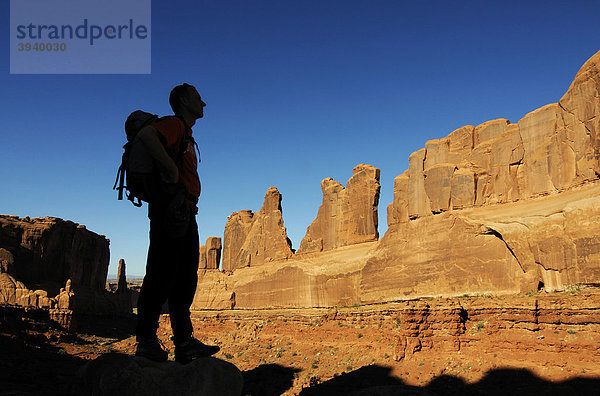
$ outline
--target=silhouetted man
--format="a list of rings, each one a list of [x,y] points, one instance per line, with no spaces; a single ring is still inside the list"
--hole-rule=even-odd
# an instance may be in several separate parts
[[[156,361],[167,361],[168,355],[156,335],[162,305],[167,300],[175,344],[175,360],[185,364],[199,357],[209,356],[219,351],[219,347],[205,345],[193,337],[193,329],[190,317],[190,307],[196,290],[199,255],[199,239],[196,219],[197,203],[201,188],[197,168],[198,162],[191,128],[196,120],[203,117],[203,110],[206,105],[195,88],[187,83],[174,87],[170,94],[169,101],[175,115],[162,118],[150,126],[144,127],[138,134],[148,151],[162,169],[159,195],[149,205],[148,214],[150,221],[150,240],[146,270],[138,301],[138,322],[136,330],[137,346],[136,355]]]

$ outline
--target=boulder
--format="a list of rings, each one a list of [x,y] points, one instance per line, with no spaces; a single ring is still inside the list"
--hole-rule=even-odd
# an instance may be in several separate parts
[[[144,396],[159,396],[174,395],[183,396],[206,395],[239,396],[242,390],[243,382],[242,374],[237,367],[230,363],[216,358],[202,358],[185,365],[173,362],[156,363],[143,358],[120,354],[110,353],[101,356],[84,365],[79,371],[71,388],[71,394],[76,395],[112,396],[117,395]]]

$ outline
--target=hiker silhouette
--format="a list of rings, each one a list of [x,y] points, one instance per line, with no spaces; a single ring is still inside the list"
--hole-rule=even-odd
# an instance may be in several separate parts
[[[187,363],[199,357],[209,356],[219,351],[219,347],[206,345],[194,338],[190,314],[190,307],[196,290],[199,255],[199,238],[196,220],[197,204],[201,189],[197,168],[196,145],[192,135],[192,129],[197,119],[202,118],[206,104],[193,85],[184,84],[174,87],[168,99],[175,116],[162,117],[139,131],[136,138],[140,140],[157,165],[158,186],[148,205],[148,216],[150,220],[150,240],[145,274],[138,301],[138,318],[136,333],[137,345],[136,354],[158,362],[168,360],[168,354],[156,334],[162,305],[167,301],[175,345],[175,361]]]

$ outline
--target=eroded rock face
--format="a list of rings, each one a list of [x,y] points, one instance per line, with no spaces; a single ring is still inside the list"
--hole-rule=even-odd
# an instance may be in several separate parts
[[[198,270],[211,269],[218,269],[220,264],[221,256],[221,252],[222,246],[220,237],[208,237],[206,241],[205,245],[200,246],[199,255],[199,263]]]
[[[221,252],[222,246],[220,237],[209,237],[206,241],[206,258],[207,262],[206,269],[218,269],[219,267],[221,256]]]
[[[325,179],[320,183],[323,194],[323,201],[316,218],[308,228],[306,236],[302,240],[298,253],[320,252],[359,243],[377,240],[379,236],[377,211],[378,207],[380,188],[379,180],[380,176],[380,170],[370,165],[360,164],[353,169],[353,175],[348,181],[346,188],[339,183],[330,178]]]
[[[231,286],[227,284],[228,275],[223,272],[216,270],[199,269],[198,274],[198,281],[195,296],[191,308],[192,310],[213,309],[233,309],[236,305],[236,295]]]
[[[244,268],[229,276],[219,275],[219,288],[211,294],[209,306],[226,306],[233,295],[238,308],[322,307],[393,301],[428,296],[454,296],[469,293],[508,294],[543,289],[547,291],[561,290],[572,284],[600,284],[600,182],[598,178],[598,153],[600,141],[600,56],[599,52],[584,65],[559,103],[549,104],[526,115],[517,123],[500,119],[458,129],[445,138],[431,141],[409,157],[409,169],[395,179],[394,200],[388,207],[388,230],[382,240],[376,241],[376,221],[368,223],[376,209],[379,186],[377,169],[366,165],[359,166],[347,187],[329,178],[322,181],[323,201],[316,219],[308,229],[298,253],[311,252],[320,254],[297,255],[268,267]],[[243,235],[244,221],[238,218],[232,229]],[[403,341],[402,350],[419,348],[408,339]],[[252,222],[253,213],[245,215]]]
[[[14,273],[14,267],[13,269],[14,262],[14,258],[11,252],[5,249],[0,248],[0,273]]]
[[[0,247],[10,252],[14,258],[14,269],[9,273],[23,283],[36,285],[52,283],[57,287],[64,285],[67,279],[71,279],[75,288],[87,288],[100,291],[104,290],[109,262],[109,241],[104,236],[96,234],[75,223],[52,217],[24,219],[13,216],[0,215]]]
[[[282,197],[276,187],[270,187],[266,193],[263,205],[260,211],[255,213],[248,210],[233,213],[229,217],[225,227],[223,246],[223,263],[222,267],[224,271],[230,271],[247,266],[253,266],[288,258],[292,256],[291,242],[283,225],[281,202]],[[207,249],[207,258],[209,253]]]
[[[89,231],[82,225],[52,217],[38,218],[19,218],[15,216],[0,215],[0,247],[11,254],[14,261],[12,265],[2,265],[8,269],[8,274],[17,282],[13,288],[8,281],[0,284],[0,293],[10,297],[4,298],[4,303],[14,305],[70,311],[114,314],[115,313],[131,313],[131,304],[127,293],[110,293],[105,290],[109,261],[109,241],[103,236]],[[69,314],[55,312],[64,324],[69,321]],[[0,260],[8,263],[7,253],[3,253]]]
[[[55,296],[49,296],[47,291],[39,289],[34,291],[29,289],[21,282],[12,277],[7,273],[0,273],[0,305],[6,305],[48,310],[50,319],[67,329],[74,329],[75,323],[73,320],[73,314],[72,305],[74,293],[70,287],[70,281],[67,281],[64,288],[61,288],[59,294]]]
[[[390,225],[451,210],[520,200],[558,192],[597,179],[600,141],[600,52],[584,64],[567,92],[559,102],[547,105],[526,115],[515,125],[504,119],[492,120],[475,127],[467,125],[453,132],[445,138],[428,141],[424,148],[412,154],[409,160],[409,170],[403,174],[395,191],[394,201],[389,210],[391,216],[387,219]]]
[[[569,88],[565,94],[559,101],[559,106],[564,110],[563,117],[565,125],[573,133],[580,137],[578,147],[583,143],[584,147],[576,149],[576,163],[581,165],[577,167],[583,171],[588,170],[590,161],[596,174],[600,173],[598,158],[600,147],[600,102],[598,99],[600,96],[600,52],[596,52],[581,68],[578,72]],[[591,150],[587,146],[587,141],[583,136],[586,130],[590,132]],[[584,164],[579,164],[581,160]]]
[[[600,201],[600,183],[594,183],[560,193],[517,202],[456,210],[392,225],[380,241],[353,245],[324,252],[317,255],[296,255],[268,266],[242,268],[229,275],[216,271],[207,271],[198,286],[202,293],[197,293],[193,309],[227,309],[235,299],[235,307],[242,309],[327,307],[386,302],[430,296],[459,296],[465,294],[511,294],[538,290],[555,291],[574,284],[597,284],[600,279]]]

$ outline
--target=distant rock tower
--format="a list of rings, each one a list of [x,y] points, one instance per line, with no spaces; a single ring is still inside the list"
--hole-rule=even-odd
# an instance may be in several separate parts
[[[323,194],[323,201],[318,211],[317,217],[307,229],[306,236],[302,239],[298,253],[317,252],[325,251],[354,244],[378,240],[378,206],[380,191],[380,170],[372,165],[360,164],[353,169],[353,175],[348,181],[346,187],[331,178],[324,179],[321,183],[321,187]]]
[[[255,213],[249,210],[243,210],[239,212],[235,212],[229,216],[225,228],[223,244],[223,259],[222,268],[226,271],[231,271],[243,267],[260,265],[277,260],[290,258],[293,254],[290,241],[283,223],[281,202],[282,196],[276,187],[270,187],[266,192],[263,205],[260,211]]]
[[[199,263],[198,270],[211,269],[218,269],[220,263],[221,257],[222,243],[220,237],[208,237],[206,241],[205,245],[200,246],[199,255]]]
[[[126,268],[125,259],[120,259],[119,262],[118,270],[117,287],[117,293],[127,292]]]

